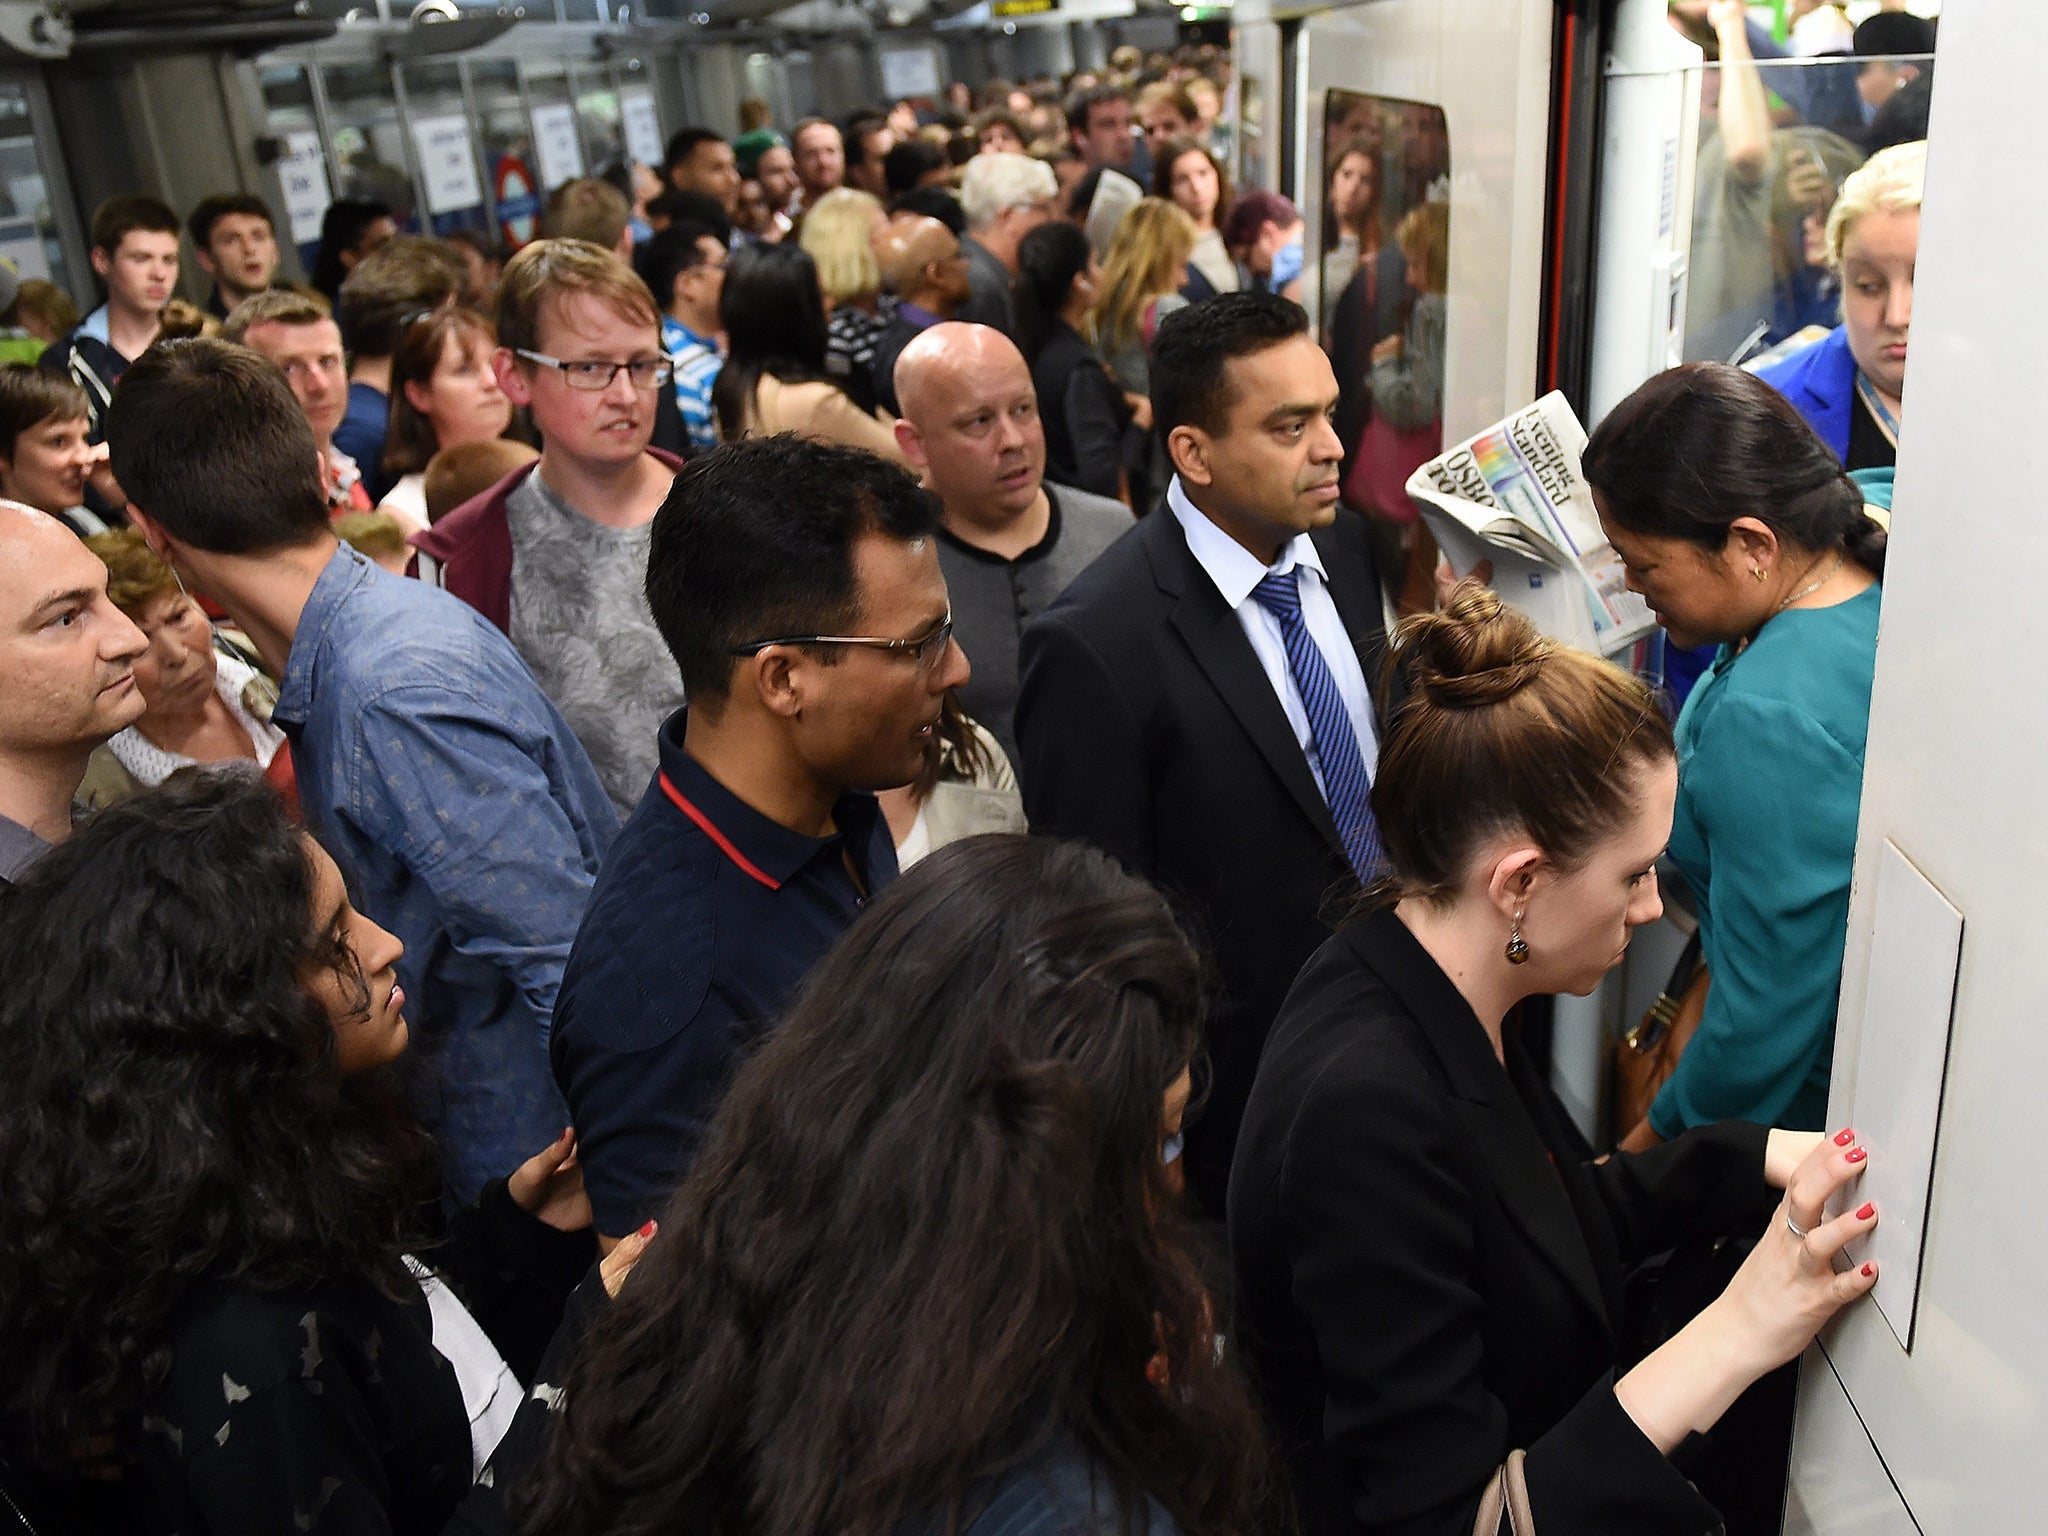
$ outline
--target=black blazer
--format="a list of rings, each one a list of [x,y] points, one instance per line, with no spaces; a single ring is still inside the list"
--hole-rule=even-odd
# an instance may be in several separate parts
[[[1188,1128],[1189,1179],[1208,1210],[1220,1217],[1232,1146],[1264,1038],[1295,973],[1330,931],[1322,917],[1327,897],[1341,901],[1356,890],[1336,828],[1274,689],[1233,612],[1192,554],[1177,517],[1162,507],[1114,544],[1023,631],[1015,728],[1021,751],[1018,773],[1033,830],[1089,840],[1162,885],[1214,956],[1218,985],[1207,1036],[1212,1073],[1206,1104]],[[1335,523],[1313,534],[1338,611],[1371,683],[1379,677],[1385,644],[1379,583],[1362,518],[1341,509]]]
[[[1304,969],[1275,1024],[1250,1097],[1230,1186],[1229,1222],[1239,1326],[1293,1471],[1308,1536],[1470,1536],[1482,1488],[1511,1449],[1522,1448],[1537,1528],[1577,1536],[1695,1536],[1718,1527],[1720,1516],[1635,1426],[1613,1394],[1624,1265],[1692,1238],[1763,1229],[1778,1199],[1763,1179],[1766,1129],[1737,1123],[1699,1129],[1653,1151],[1598,1163],[1510,1032],[1504,1068],[1464,998],[1391,910],[1351,922]]]
[[[1108,497],[1118,496],[1120,471],[1128,459],[1126,438],[1132,432],[1132,411],[1095,350],[1076,330],[1058,321],[1030,364],[1046,442],[1046,479]]]

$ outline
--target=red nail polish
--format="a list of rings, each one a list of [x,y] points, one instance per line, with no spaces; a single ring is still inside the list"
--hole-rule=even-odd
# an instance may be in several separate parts
[[[1861,1274],[1867,1278],[1874,1276],[1875,1272],[1874,1265],[1867,1263],[1861,1267]]]
[[[1860,1221],[1871,1219],[1875,1213],[1874,1203],[1866,1203],[1855,1212],[1855,1218]]]
[[[651,1238],[657,1230],[657,1223],[650,1219],[638,1231],[637,1235],[644,1239]]]
[[[1845,1161],[1852,1163],[1859,1163],[1865,1160],[1867,1156],[1867,1150],[1859,1146],[1849,1151],[1845,1156]]]
[[[1855,1135],[1853,1128],[1845,1128],[1833,1138],[1837,1146],[1846,1147],[1854,1141]]]

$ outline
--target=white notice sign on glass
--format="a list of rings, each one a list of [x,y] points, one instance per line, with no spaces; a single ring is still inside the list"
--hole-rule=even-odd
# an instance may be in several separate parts
[[[891,49],[880,51],[879,58],[885,95],[892,100],[913,97],[936,97],[942,90],[935,51],[925,46],[911,49]]]
[[[538,171],[544,190],[550,190],[583,174],[583,164],[574,108],[565,102],[535,106],[531,114]]]
[[[332,200],[327,169],[318,134],[311,130],[298,130],[283,135],[285,152],[277,164],[292,242],[299,245],[312,244],[320,239],[322,220]]]
[[[460,113],[416,119],[412,128],[420,160],[428,213],[438,215],[472,207],[482,203],[482,190],[471,148],[469,122]]]
[[[663,145],[655,99],[650,91],[628,91],[621,94],[620,100],[624,138],[627,150],[632,159],[653,167],[659,167],[663,159]]]

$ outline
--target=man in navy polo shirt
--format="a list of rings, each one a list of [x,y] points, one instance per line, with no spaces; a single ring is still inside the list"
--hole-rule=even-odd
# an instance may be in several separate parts
[[[553,1070],[571,1108],[598,1232],[622,1238],[658,1212],[685,1171],[737,1063],[870,896],[897,873],[892,840],[872,792],[913,782],[925,766],[944,693],[969,681],[969,665],[951,636],[950,607],[937,553],[938,506],[904,471],[862,452],[792,436],[730,444],[685,466],[652,525],[648,601],[691,701],[660,730],[660,772],[609,852],[568,963],[554,1017]]]

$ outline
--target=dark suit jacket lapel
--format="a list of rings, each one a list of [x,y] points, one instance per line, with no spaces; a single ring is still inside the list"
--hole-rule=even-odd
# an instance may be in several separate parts
[[[1157,583],[1171,601],[1169,620],[1188,646],[1196,662],[1225,701],[1299,807],[1335,851],[1344,852],[1335,824],[1273,687],[1236,616],[1187,546],[1185,535],[1172,511],[1163,505],[1142,524]]]
[[[1583,1229],[1562,1176],[1471,1008],[1440,968],[1391,910],[1379,910],[1353,922],[1344,932],[1358,954],[1401,998],[1427,1043],[1442,1064],[1456,1096],[1468,1104],[1479,1159],[1500,1192],[1506,1215],[1569,1283],[1601,1325],[1611,1331],[1615,1322]]]

